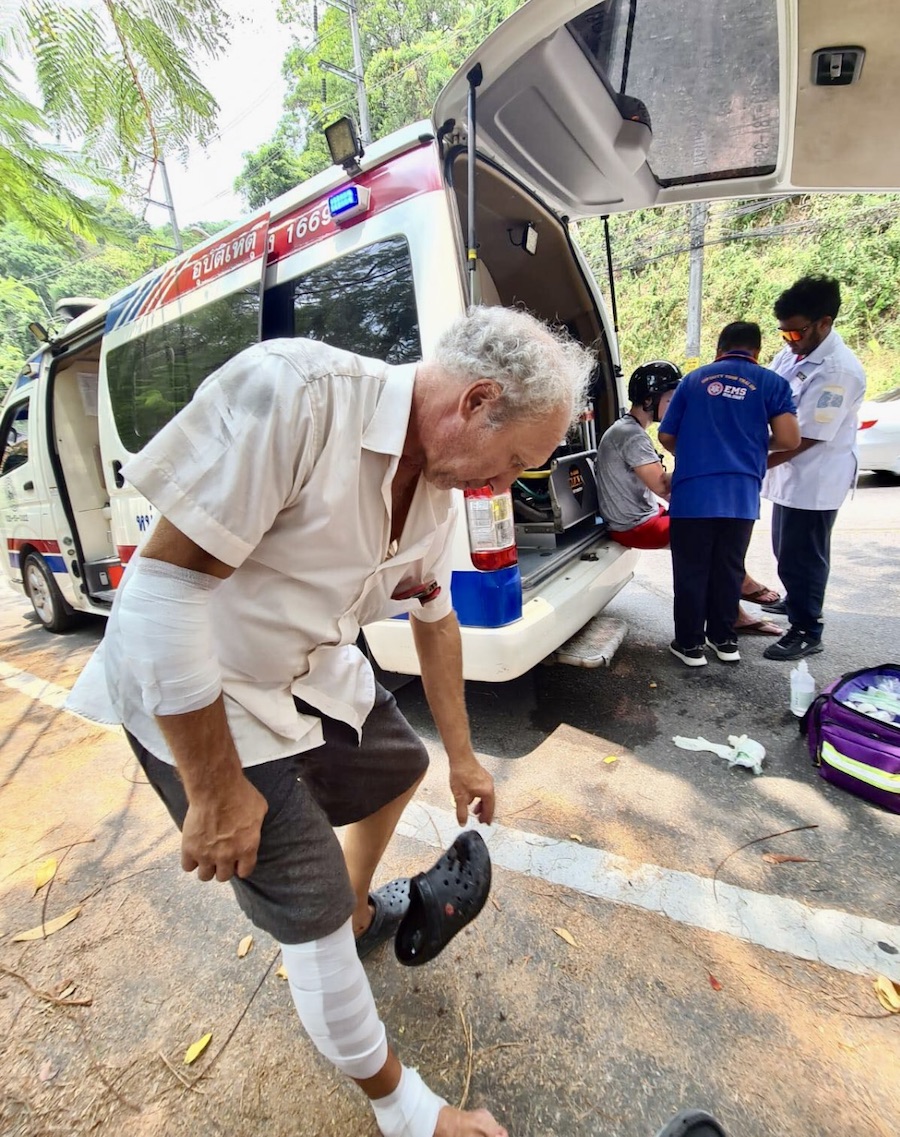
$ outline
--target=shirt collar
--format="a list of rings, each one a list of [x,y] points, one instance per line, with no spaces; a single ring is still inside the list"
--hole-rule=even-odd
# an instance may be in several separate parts
[[[362,445],[364,449],[400,458],[402,454],[408,428],[412,405],[413,387],[418,364],[388,366],[374,412],[362,435]]]
[[[818,346],[811,352],[803,358],[802,362],[815,365],[821,363],[837,349],[838,345],[842,342],[838,333],[832,330]]]

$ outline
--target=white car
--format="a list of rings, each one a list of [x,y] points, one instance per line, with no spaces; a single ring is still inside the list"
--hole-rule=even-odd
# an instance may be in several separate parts
[[[857,441],[860,469],[883,472],[900,475],[900,388],[895,388],[861,404],[859,411],[859,423]]]

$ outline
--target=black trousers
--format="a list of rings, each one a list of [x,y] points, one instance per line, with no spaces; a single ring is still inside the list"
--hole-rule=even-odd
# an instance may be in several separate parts
[[[744,572],[744,561],[754,524],[752,520],[725,518],[670,518],[670,541],[673,567],[675,639],[681,647],[689,649],[703,645],[707,636],[714,644],[735,640],[734,625],[737,618]]]
[[[838,510],[806,510],[774,505],[772,521],[772,543],[778,566],[778,574],[785,588],[785,602],[790,625],[805,632],[813,638],[820,638],[822,633],[822,616],[826,587],[830,570],[831,535]]]

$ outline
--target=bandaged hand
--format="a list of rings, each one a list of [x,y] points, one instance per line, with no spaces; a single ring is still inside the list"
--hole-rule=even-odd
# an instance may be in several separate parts
[[[251,874],[256,864],[262,826],[268,807],[265,797],[240,773],[225,783],[191,795],[182,833],[182,867],[187,873],[199,868],[198,876],[201,881],[228,881],[235,875],[244,879]]]

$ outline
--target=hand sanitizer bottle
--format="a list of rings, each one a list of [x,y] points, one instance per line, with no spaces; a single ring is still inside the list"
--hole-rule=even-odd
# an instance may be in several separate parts
[[[815,697],[815,680],[809,671],[806,659],[801,659],[790,674],[790,709],[795,716],[802,717],[812,703]]]

